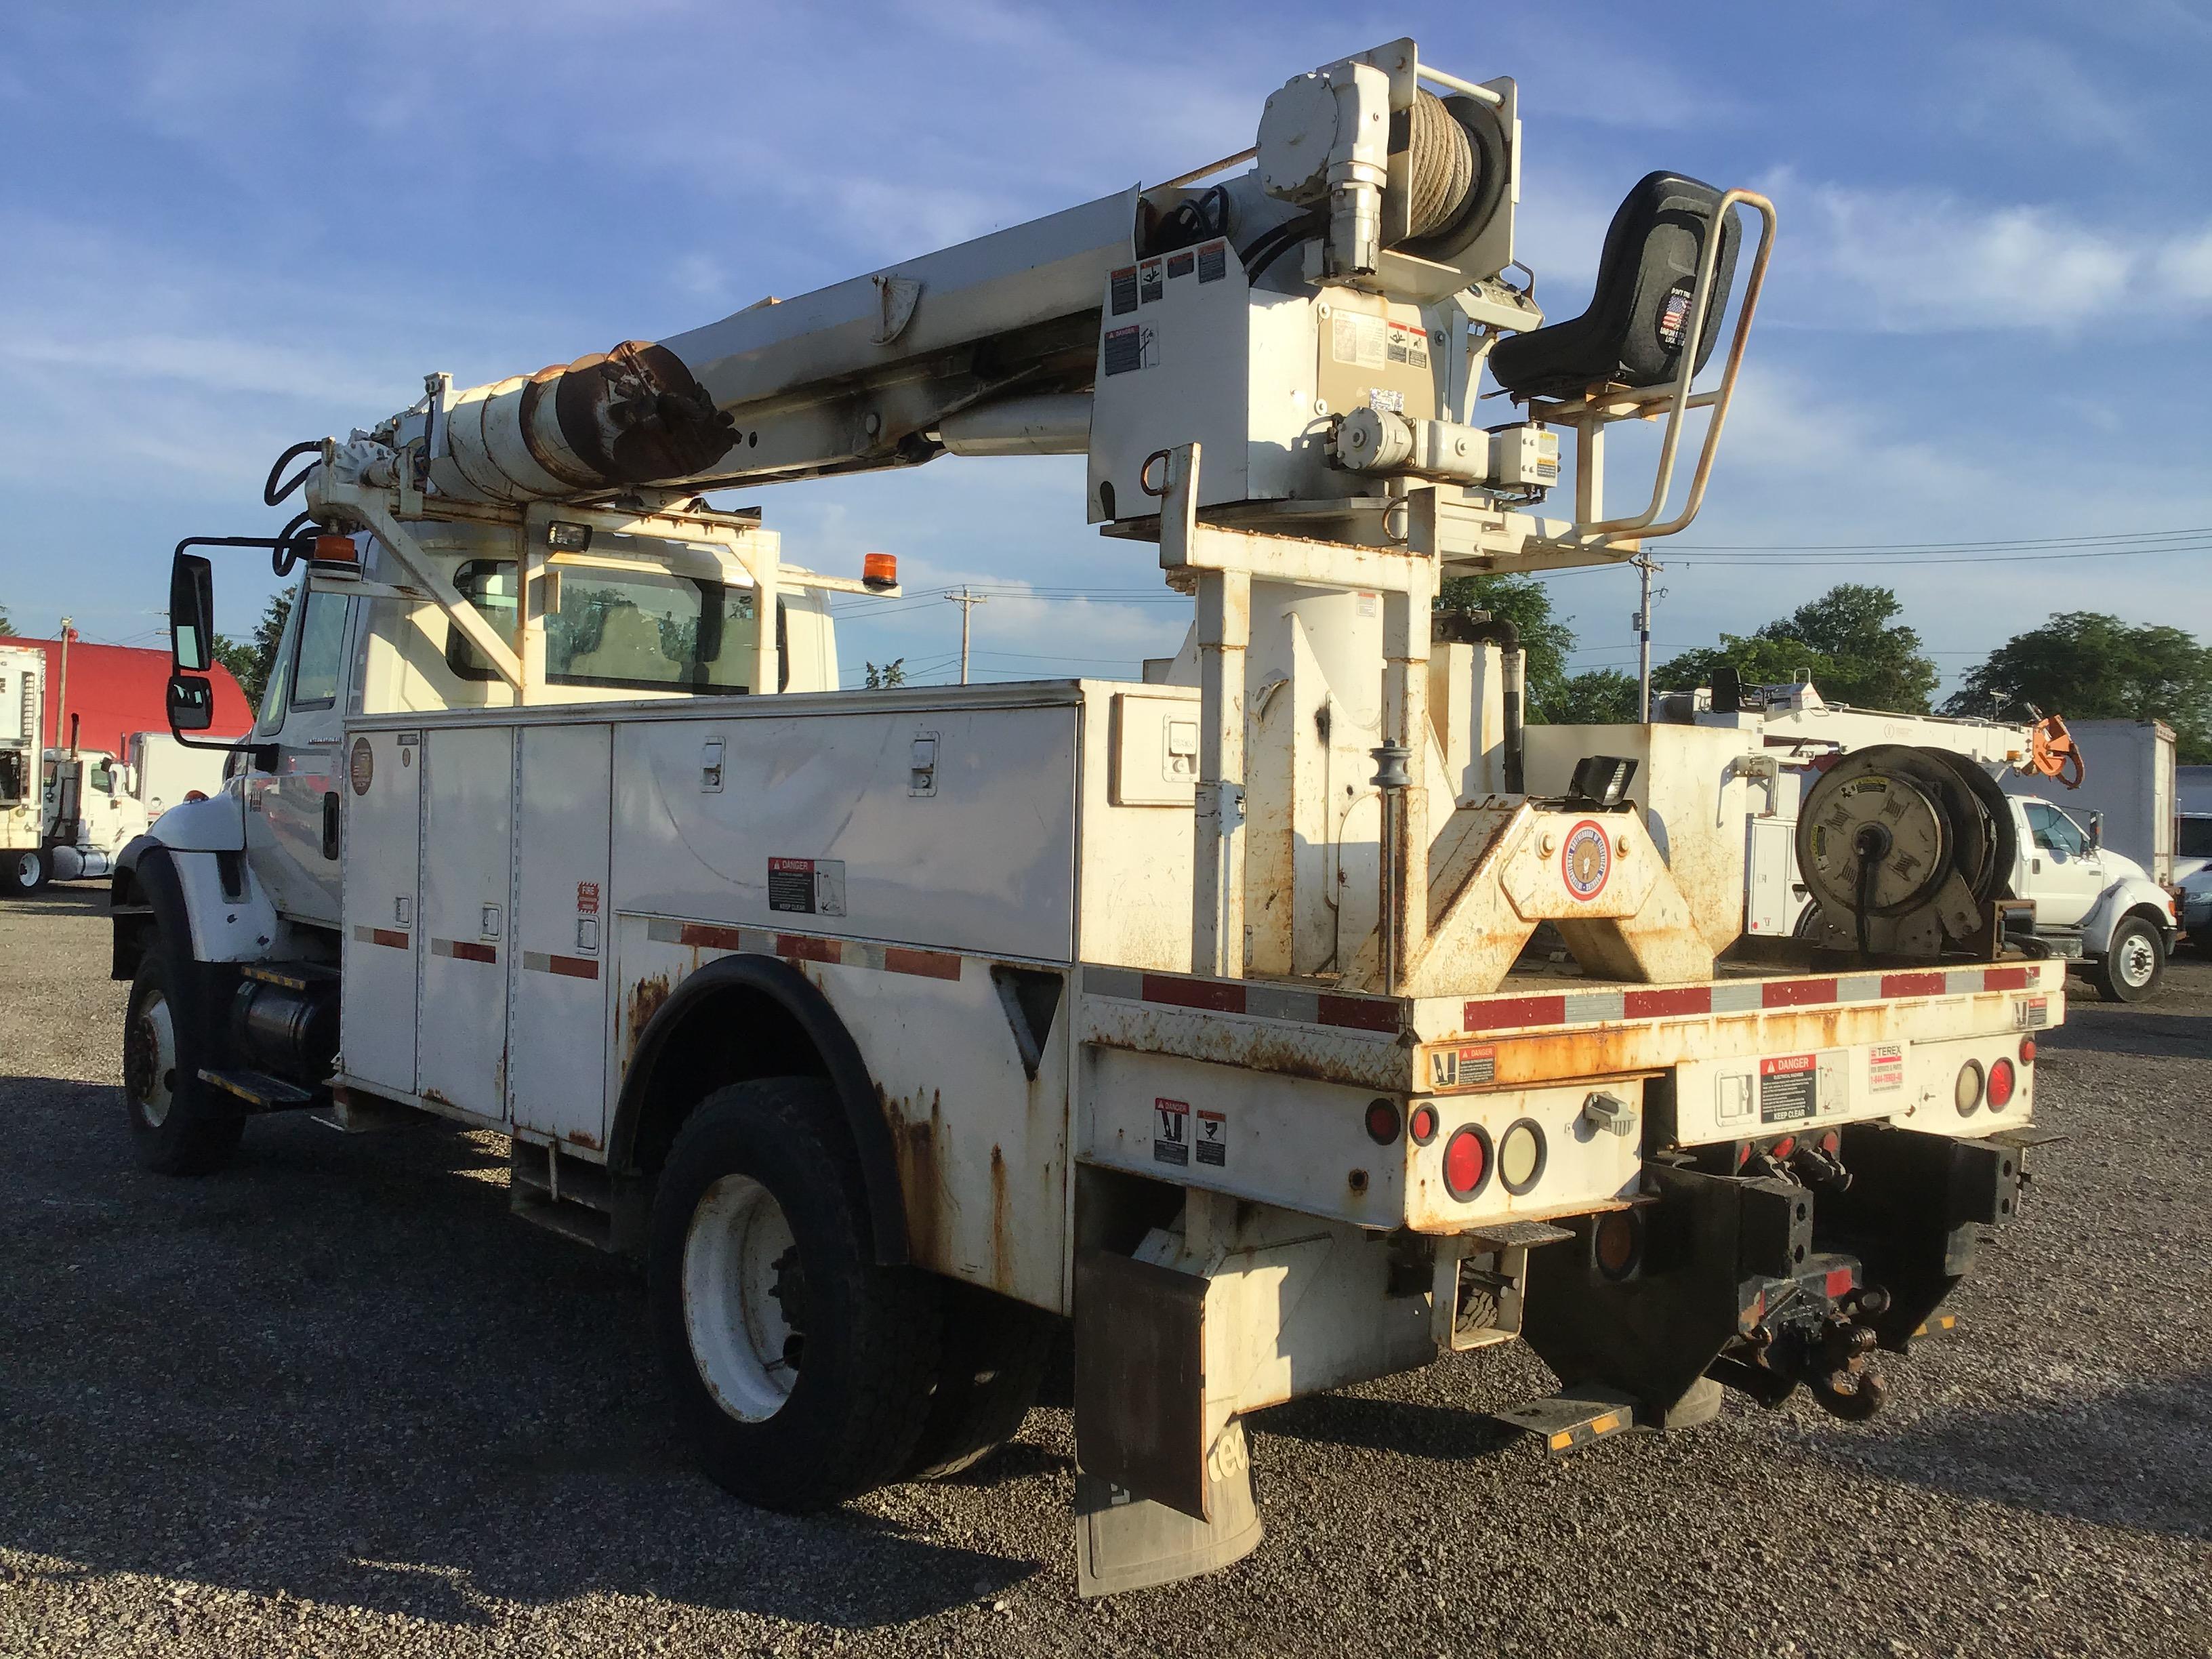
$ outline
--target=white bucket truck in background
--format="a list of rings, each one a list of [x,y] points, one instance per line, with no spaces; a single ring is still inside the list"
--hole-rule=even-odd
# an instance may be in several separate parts
[[[2160,723],[2039,721],[2023,724],[1885,713],[1826,703],[1810,683],[1666,693],[1656,701],[1655,718],[1738,733],[1744,744],[1730,775],[1756,775],[1767,798],[1747,827],[1745,933],[1819,941],[1841,925],[1823,915],[1802,863],[1801,807],[1816,782],[1844,757],[1893,749],[1945,755],[1973,772],[1962,779],[1980,795],[2004,875],[2002,896],[2033,903],[2033,933],[2044,949],[2077,965],[2107,1000],[2136,1001],[2155,991],[2176,942],[2179,915],[2172,887],[2113,842],[2113,817],[2128,827],[2128,845],[2171,854],[2172,785],[2172,731]],[[1570,728],[1541,742],[1564,753],[1601,728]],[[2061,806],[2044,792],[2081,789],[2081,804]],[[2108,761],[2116,776],[2099,786]]]

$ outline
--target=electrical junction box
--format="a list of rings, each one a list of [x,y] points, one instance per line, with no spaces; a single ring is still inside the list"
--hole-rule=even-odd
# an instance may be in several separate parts
[[[1558,433],[1530,424],[1516,424],[1492,431],[1489,483],[1504,489],[1549,489],[1557,483],[1559,471]]]

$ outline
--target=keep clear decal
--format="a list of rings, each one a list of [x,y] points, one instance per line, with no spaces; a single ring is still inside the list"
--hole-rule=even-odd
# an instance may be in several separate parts
[[[1812,1118],[1818,1107],[1817,1058],[1813,1054],[1761,1060],[1759,1083],[1759,1120],[1763,1124]]]
[[[843,860],[791,858],[769,859],[768,882],[769,908],[771,911],[842,917],[846,915],[846,878]]]
[[[1153,1151],[1155,1161],[1181,1166],[1189,1163],[1190,1128],[1190,1108],[1188,1103],[1157,1097],[1154,1104],[1154,1134]]]

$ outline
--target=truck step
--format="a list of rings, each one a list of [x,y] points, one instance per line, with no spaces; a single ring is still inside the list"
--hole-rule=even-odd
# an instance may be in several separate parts
[[[615,1251],[616,1206],[613,1184],[604,1166],[562,1154],[558,1147],[516,1141],[513,1145],[510,1174],[510,1206],[513,1212],[526,1220],[602,1250]]]
[[[542,1191],[519,1186],[511,1188],[511,1212],[528,1222],[605,1252],[614,1250],[612,1216],[569,1202],[554,1200]]]
[[[297,1109],[314,1103],[319,1097],[315,1091],[252,1070],[241,1068],[203,1068],[198,1073],[199,1079],[246,1102],[252,1110],[267,1112]]]
[[[329,964],[310,961],[248,963],[242,967],[243,977],[301,992],[319,985],[332,983],[340,978],[339,969]]]

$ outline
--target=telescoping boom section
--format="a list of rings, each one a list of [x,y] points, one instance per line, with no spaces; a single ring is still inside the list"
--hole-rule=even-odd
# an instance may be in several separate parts
[[[2019,1200],[2039,1032],[2064,1017],[2063,966],[2019,953],[1966,793],[1912,795],[1912,834],[1864,838],[1825,942],[1744,939],[1745,842],[1760,781],[1737,733],[1695,724],[1612,728],[1589,750],[1525,738],[1522,643],[1503,620],[1437,608],[1446,576],[1614,562],[1692,521],[1709,482],[1776,233],[1765,198],[1655,171],[1621,203],[1583,315],[1547,320],[1515,236],[1523,137],[1514,82],[1445,73],[1401,40],[1293,77],[1266,101],[1243,155],[693,330],[471,388],[435,374],[406,410],[287,454],[264,494],[305,509],[276,538],[188,538],[171,584],[177,734],[203,731],[215,550],[258,546],[300,584],[271,694],[219,798],[172,809],[120,860],[114,972],[131,981],[125,1092],[142,1158],[175,1174],[216,1167],[257,1114],[306,1109],[349,1131],[438,1115],[506,1133],[520,1216],[645,1262],[653,1338],[707,1470],[748,1501],[801,1510],[970,1466],[1017,1433],[1058,1333],[1074,1343],[1077,1571],[1093,1595],[1221,1568],[1261,1540],[1243,1425],[1267,1405],[1522,1339],[1563,1387],[1501,1413],[1558,1455],[1628,1430],[1687,1430],[1735,1392],[1867,1417],[1889,1387],[1877,1360],[1948,1324],[1941,1305]],[[762,514],[713,491],[928,462],[941,455],[1083,454],[1085,517],[1192,601],[1188,638],[1143,679],[843,690],[829,601],[900,592],[889,555],[845,577],[793,564]],[[1631,500],[1607,499],[1607,434],[1624,420],[1656,426]],[[1875,915],[1898,884],[1941,896],[1941,927]]]

